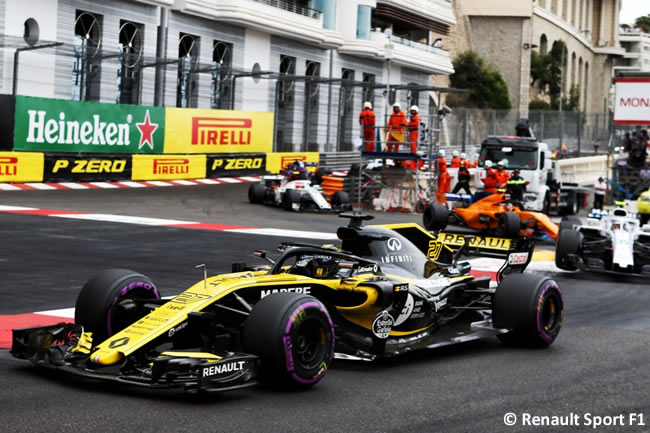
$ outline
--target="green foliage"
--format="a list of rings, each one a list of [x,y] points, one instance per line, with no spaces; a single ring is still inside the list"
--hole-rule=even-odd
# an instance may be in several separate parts
[[[549,96],[551,101],[550,105],[552,109],[558,109],[561,94],[562,72],[562,59],[564,51],[564,65],[567,64],[568,55],[565,42],[558,40],[553,43],[551,50],[548,54],[543,55],[534,51],[531,54],[531,84],[539,89],[544,94]],[[571,100],[571,96],[568,98],[563,98],[563,105]],[[575,103],[575,107],[578,108],[578,103]]]
[[[551,105],[547,102],[543,100],[536,99],[529,102],[529,109],[532,110],[551,110]]]
[[[452,87],[469,90],[465,94],[446,97],[449,106],[476,108],[511,109],[506,82],[499,72],[491,65],[486,64],[483,58],[473,51],[467,51],[458,55],[453,61],[455,72],[449,77]]]
[[[635,23],[635,27],[640,28],[646,33],[650,33],[650,14],[636,18]]]

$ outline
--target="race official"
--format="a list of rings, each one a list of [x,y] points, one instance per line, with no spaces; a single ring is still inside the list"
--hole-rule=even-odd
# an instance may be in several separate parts
[[[509,179],[509,174],[505,169],[506,165],[506,161],[502,160],[497,163],[497,169],[495,170],[495,174],[497,182],[497,187],[502,188],[506,186]]]
[[[417,153],[417,148],[419,132],[419,128],[421,121],[419,110],[418,106],[414,105],[409,108],[410,119],[406,125],[409,132],[410,153]]]
[[[469,184],[470,180],[470,171],[466,168],[466,164],[465,160],[461,160],[458,170],[457,178],[457,182],[452,191],[452,193],[456,194],[462,189],[468,194],[472,195]]]
[[[389,119],[387,127],[387,152],[399,152],[399,146],[404,140],[404,127],[407,123],[405,114],[401,109],[400,103],[393,103],[393,112]]]
[[[507,191],[510,195],[511,200],[514,202],[523,203],[524,195],[524,191],[526,193],[527,181],[521,177],[519,169],[514,169],[506,184]]]
[[[361,125],[362,129],[364,145],[364,150],[367,152],[375,152],[375,132],[376,118],[375,114],[372,109],[372,103],[367,101],[363,105],[363,110],[359,116],[359,124]]]
[[[496,170],[493,167],[492,161],[488,160],[485,162],[486,172],[486,176],[483,181],[484,185],[484,192],[492,194],[497,192],[498,182],[496,174]]]

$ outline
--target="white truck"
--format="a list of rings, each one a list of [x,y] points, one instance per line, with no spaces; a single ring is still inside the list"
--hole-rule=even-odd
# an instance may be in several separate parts
[[[519,169],[521,175],[527,182],[523,205],[527,209],[546,213],[555,212],[562,215],[571,215],[577,213],[579,209],[585,206],[585,199],[588,191],[576,184],[562,183],[561,178],[560,167],[551,159],[551,151],[546,143],[537,141],[536,137],[512,136],[488,136],[481,145],[477,174],[475,181],[478,187],[482,187],[486,172],[484,167],[486,161],[491,160],[495,167],[499,161],[507,161],[506,168],[510,173],[515,169]]]

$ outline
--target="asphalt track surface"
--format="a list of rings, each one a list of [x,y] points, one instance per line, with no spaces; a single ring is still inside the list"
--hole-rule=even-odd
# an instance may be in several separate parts
[[[554,274],[565,297],[565,324],[556,343],[544,351],[507,348],[494,338],[373,363],[336,361],[324,380],[308,391],[288,393],[257,387],[221,394],[194,396],[172,391],[156,392],[79,379],[36,368],[27,362],[12,358],[6,350],[0,350],[2,432],[288,432],[389,432],[650,431],[650,285],[643,281],[579,274]],[[43,216],[0,213],[0,276],[0,314],[14,314],[71,307],[81,286],[91,275],[107,267],[127,267],[146,274],[156,282],[164,295],[174,295],[202,278],[195,265],[205,263],[211,272],[229,271],[231,261],[255,260],[249,254],[254,248],[271,250],[282,240],[278,237],[66,219]],[[0,204],[77,211],[131,215],[239,225],[333,232],[343,221],[332,215],[294,214],[246,203],[246,185],[201,186],[116,190],[4,192],[0,196]],[[577,413],[581,425],[570,427],[521,426],[522,414],[559,417]],[[586,413],[601,416],[623,416],[624,426],[594,428],[584,425]],[[400,214],[378,214],[377,222],[419,221],[419,216]],[[629,426],[629,413],[643,413],[647,426]],[[511,411],[520,418],[515,427],[504,426],[503,416]]]

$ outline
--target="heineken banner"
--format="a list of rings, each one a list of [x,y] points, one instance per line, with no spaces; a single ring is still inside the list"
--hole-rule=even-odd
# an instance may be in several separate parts
[[[72,101],[20,96],[16,96],[15,112],[14,150],[60,152],[92,153],[96,152],[109,153],[163,153],[163,147],[165,116],[165,108],[156,107]]]
[[[96,155],[98,156],[84,155],[46,154],[45,157],[43,177],[45,181],[76,181],[78,182],[131,180],[131,173],[132,159],[130,155]]]
[[[207,177],[253,176],[264,174],[266,163],[266,154],[261,153],[257,154],[229,154],[207,155]]]

